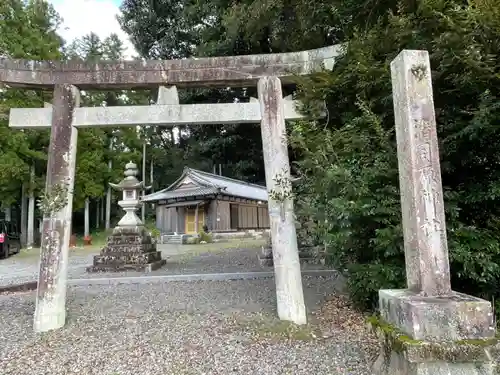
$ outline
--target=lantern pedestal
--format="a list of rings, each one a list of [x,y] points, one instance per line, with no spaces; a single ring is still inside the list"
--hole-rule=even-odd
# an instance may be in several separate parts
[[[101,251],[100,255],[95,256],[93,265],[87,268],[87,272],[112,272],[129,271],[150,272],[158,269],[167,262],[161,258],[161,252],[157,251],[155,242],[135,212],[140,207],[141,203],[138,199],[140,190],[149,188],[144,186],[143,182],[139,182],[136,177],[138,172],[135,163],[127,163],[125,173],[126,178],[116,185],[110,184],[114,189],[123,191],[123,200],[117,202],[126,212],[107,240],[107,244]]]
[[[111,235],[107,238],[107,244],[101,251],[100,255],[95,255],[93,265],[87,268],[87,272],[113,272],[128,271],[151,272],[163,266],[166,262],[161,256],[161,252],[156,250],[156,245],[148,231],[141,225],[136,227],[116,227]]]

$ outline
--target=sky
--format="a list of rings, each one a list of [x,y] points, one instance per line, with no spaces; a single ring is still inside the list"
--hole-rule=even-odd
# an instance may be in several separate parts
[[[124,43],[126,48],[125,56],[130,59],[134,54],[134,49],[129,41],[127,36],[121,29],[116,17],[119,13],[119,6],[123,0],[49,0],[59,14],[63,19],[63,23],[59,31],[60,35],[66,40],[70,42],[76,38],[83,36],[91,32],[95,33],[103,39],[112,33],[116,33]]]

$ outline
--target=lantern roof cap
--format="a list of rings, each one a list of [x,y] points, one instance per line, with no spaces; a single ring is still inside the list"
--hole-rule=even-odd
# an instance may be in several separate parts
[[[125,178],[118,184],[109,183],[110,187],[114,189],[119,191],[128,190],[148,190],[152,187],[146,187],[143,182],[139,181],[136,176],[140,173],[139,172],[136,164],[131,161],[125,165],[125,169],[124,174]]]

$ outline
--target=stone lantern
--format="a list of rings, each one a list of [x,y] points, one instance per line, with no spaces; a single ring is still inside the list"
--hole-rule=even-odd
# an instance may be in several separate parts
[[[136,227],[145,225],[135,213],[140,207],[142,205],[139,199],[141,190],[149,190],[151,186],[145,187],[143,182],[138,181],[137,177],[138,173],[137,165],[131,162],[125,165],[125,173],[124,171],[125,178],[118,184],[109,184],[112,188],[118,191],[122,191],[123,196],[122,200],[118,202],[118,205],[123,208],[126,213],[118,223],[116,228],[131,227]]]
[[[153,240],[150,233],[145,229],[143,221],[135,214],[141,204],[140,199],[140,191],[150,189],[137,179],[138,171],[136,164],[129,162],[125,167],[125,178],[118,184],[109,184],[114,189],[122,192],[122,199],[118,203],[123,209],[125,213],[107,240],[107,244],[101,251],[100,255],[95,255],[93,265],[87,268],[87,272],[137,270],[145,273],[159,268],[167,262],[161,258],[161,252],[157,251],[156,244]]]

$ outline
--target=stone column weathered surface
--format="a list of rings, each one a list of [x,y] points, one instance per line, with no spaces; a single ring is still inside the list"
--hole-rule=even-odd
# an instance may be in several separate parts
[[[43,213],[40,265],[34,322],[34,331],[42,332],[62,327],[65,323],[66,313],[65,307],[69,245],[71,230],[73,195],[77,142],[77,129],[72,126],[74,108],[79,106],[80,97],[78,89],[69,84],[55,85],[51,134],[48,156],[46,190],[45,195],[41,200],[40,207]]]
[[[264,77],[258,81],[258,94],[262,116],[261,129],[267,190],[269,195],[268,202],[272,243],[277,299],[278,318],[300,324],[307,323],[299,259],[293,207],[293,199],[291,195],[290,170],[283,103],[281,83],[278,77]]]
[[[451,291],[449,262],[438,146],[430,69],[425,52],[416,52],[405,51],[391,65],[393,88],[401,200],[407,281],[408,289],[423,295],[449,295]]]
[[[408,282],[408,290],[380,290],[379,295],[381,321],[373,324],[381,338],[382,350],[374,366],[374,374],[379,375],[390,375],[399,374],[410,375],[429,374],[466,375],[493,374],[494,365],[492,351],[496,341],[492,305],[487,301],[450,290],[450,275],[437,136],[433,100],[430,62],[427,51],[404,50],[400,53],[391,64],[398,155],[406,266]]]

